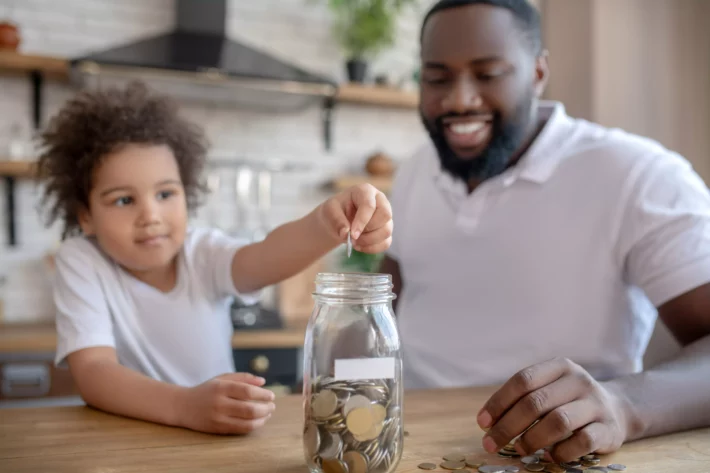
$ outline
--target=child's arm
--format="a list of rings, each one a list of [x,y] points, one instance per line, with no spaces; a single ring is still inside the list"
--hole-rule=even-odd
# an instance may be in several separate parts
[[[260,427],[267,421],[274,409],[273,393],[260,387],[264,380],[245,373],[232,373],[219,376],[193,388],[186,388],[158,381],[120,365],[114,349],[109,347],[92,347],[71,353],[67,358],[72,375],[84,401],[91,406],[112,413],[168,425],[183,427],[204,432],[226,434],[241,434],[250,432]]]
[[[369,184],[364,184],[344,191],[320,205],[303,218],[283,225],[272,231],[263,241],[246,246],[237,251],[232,261],[232,276],[235,288],[242,293],[248,293],[282,281],[298,273],[345,241],[350,230],[354,248],[365,253],[378,253],[386,250],[390,245],[393,226],[390,204],[384,194]]]

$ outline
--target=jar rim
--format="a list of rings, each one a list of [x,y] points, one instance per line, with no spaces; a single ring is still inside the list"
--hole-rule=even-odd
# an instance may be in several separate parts
[[[347,272],[323,272],[316,274],[314,295],[315,299],[338,300],[342,302],[361,303],[366,302],[374,303],[390,301],[396,297],[392,292],[393,286],[391,274],[379,273]]]

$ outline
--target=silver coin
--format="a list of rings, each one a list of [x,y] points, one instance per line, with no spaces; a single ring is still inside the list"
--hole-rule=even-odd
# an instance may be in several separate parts
[[[520,470],[519,467],[518,467],[514,465],[508,465],[510,466],[506,466],[505,469],[507,472],[514,473],[519,473]]]
[[[626,470],[627,467],[625,465],[619,464],[610,464],[606,466],[608,467],[608,468],[615,471],[622,471]]]
[[[319,454],[321,458],[326,459],[332,459],[337,458],[340,454],[343,447],[343,443],[341,437],[334,433],[328,432],[321,436],[321,448]]]
[[[351,233],[352,232],[348,231],[347,236],[347,254],[348,258],[350,258],[352,253],[352,244]]]
[[[539,458],[536,456],[525,456],[521,458],[521,462],[525,464],[535,463],[539,463]]]

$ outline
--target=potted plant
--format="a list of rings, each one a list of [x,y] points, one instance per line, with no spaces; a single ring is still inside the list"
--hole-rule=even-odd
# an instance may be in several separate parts
[[[346,67],[349,81],[354,82],[364,82],[367,71],[368,60],[376,54],[394,43],[397,16],[406,5],[416,3],[416,0],[326,0],[335,17],[333,26],[334,34],[347,57]]]

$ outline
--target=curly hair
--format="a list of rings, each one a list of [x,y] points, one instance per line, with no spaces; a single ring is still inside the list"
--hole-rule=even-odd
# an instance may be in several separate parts
[[[45,185],[40,205],[47,209],[47,226],[51,225],[58,220],[63,220],[62,238],[81,233],[78,217],[80,209],[89,207],[89,199],[94,173],[107,154],[115,151],[128,144],[168,145],[175,156],[186,195],[188,210],[194,210],[199,204],[200,198],[205,189],[200,177],[206,161],[208,144],[202,130],[179,116],[177,104],[167,97],[152,94],[143,83],[133,81],[125,87],[83,91],[67,102],[39,136],[42,152],[39,158],[37,170],[38,177]]]

